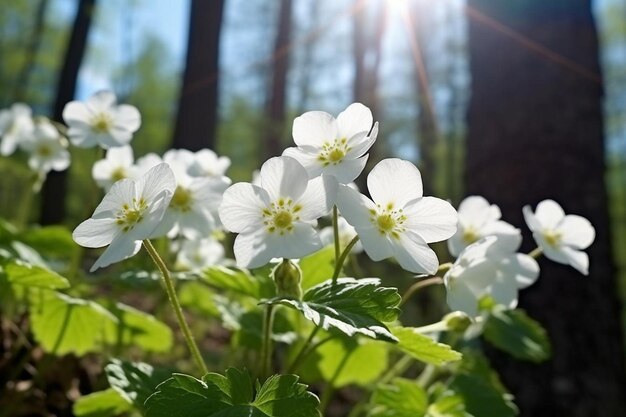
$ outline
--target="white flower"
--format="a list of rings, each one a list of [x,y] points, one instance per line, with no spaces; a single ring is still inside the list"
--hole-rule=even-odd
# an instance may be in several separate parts
[[[488,201],[480,196],[469,196],[462,201],[458,210],[458,229],[454,236],[448,240],[448,248],[452,256],[458,257],[464,248],[484,237],[493,235],[498,236],[501,240],[506,238],[516,240],[520,234],[520,230],[505,222],[500,220],[501,214],[499,207],[496,204],[490,205]]]
[[[462,311],[473,317],[479,314],[478,307],[479,301],[486,296],[491,296],[495,302],[508,308],[516,308],[518,299],[518,291],[533,284],[539,276],[539,267],[534,258],[522,253],[516,253],[521,243],[521,235],[516,239],[504,239],[494,236],[488,236],[469,246],[464,250],[444,277],[444,281],[447,291],[447,303],[452,310]]]
[[[234,242],[234,251],[238,266],[253,268],[264,265],[275,257],[294,259],[303,257],[321,248],[322,244],[314,228],[318,218],[328,213],[333,206],[337,184],[335,179],[327,176],[322,176],[309,181],[306,171],[296,160],[289,157],[274,157],[265,162],[261,169],[259,186],[248,183],[236,183],[226,190],[219,212],[220,217],[226,229],[239,234]]]
[[[92,267],[91,272],[134,255],[139,251],[143,240],[150,238],[160,222],[176,187],[174,175],[167,164],[160,164],[150,170],[138,180],[124,179],[115,183],[95,210],[91,218],[81,223],[73,232],[73,238],[81,246],[92,248],[97,248],[109,245]]]
[[[208,238],[197,240],[185,240],[182,244],[177,257],[176,265],[181,268],[196,271],[212,266],[217,265],[223,262],[225,254],[224,248],[220,242],[213,238]]]
[[[306,168],[310,178],[325,174],[333,175],[340,183],[345,184],[352,182],[363,170],[368,158],[365,154],[374,143],[378,133],[378,122],[372,128],[373,120],[371,112],[367,107],[359,103],[353,103],[335,119],[332,115],[319,111],[313,111],[305,113],[294,120],[292,134],[297,147],[288,148],[282,154],[294,158]]]
[[[523,207],[523,213],[527,224],[533,233],[534,239],[547,258],[556,262],[570,265],[585,275],[588,275],[589,258],[587,254],[582,251],[591,245],[595,238],[595,230],[589,221],[583,217],[576,215],[566,215],[560,205],[552,200],[544,200],[538,204],[534,214],[529,206]]]
[[[189,239],[199,239],[207,237],[213,231],[221,226],[217,212],[223,193],[230,184],[230,180],[226,177],[193,177],[188,174],[188,169],[194,161],[194,154],[186,150],[169,150],[164,156],[164,161],[169,164],[176,178],[176,188],[157,234],[167,234],[172,237],[180,234]]]
[[[134,160],[132,147],[128,146],[117,147],[108,149],[105,158],[96,162],[92,169],[92,176],[99,186],[107,190],[116,182],[122,179],[134,177],[134,171],[133,162]]]
[[[155,153],[149,153],[137,159],[133,168],[133,174],[138,177],[145,174],[149,170],[155,166],[156,166],[164,161],[160,156]]]
[[[25,136],[21,144],[22,148],[30,154],[28,162],[30,168],[35,171],[41,173],[46,173],[52,170],[59,171],[67,169],[70,164],[70,154],[67,149],[68,145],[67,141],[58,131],[50,121],[46,119],[42,119],[36,123],[33,131],[27,136]]]
[[[339,245],[341,250],[345,249],[357,234],[356,230],[343,217],[339,216],[338,219],[338,223]],[[334,230],[332,225],[321,229],[319,235],[324,246],[334,245]],[[357,242],[352,248],[351,253],[361,253],[363,249],[361,242]]]
[[[13,154],[25,135],[30,134],[34,128],[34,124],[30,107],[21,103],[15,103],[8,109],[0,110],[0,136],[2,139],[0,143],[0,153],[5,156]]]
[[[194,160],[189,169],[189,174],[193,176],[204,176],[219,177],[225,175],[226,170],[230,167],[231,162],[229,158],[224,156],[218,157],[216,153],[208,149],[203,149],[196,152],[194,156]]]
[[[93,95],[84,102],[76,101],[69,102],[65,107],[63,113],[63,118],[69,127],[68,134],[73,145],[81,147],[92,147],[98,145],[106,149],[128,144],[131,140],[134,132],[140,128],[141,118],[139,111],[133,106],[125,104],[116,105],[117,98],[112,91],[100,91]]]
[[[337,204],[343,216],[356,229],[365,251],[372,260],[377,261],[393,256],[404,269],[416,273],[435,273],[438,267],[437,255],[426,244],[447,239],[456,232],[457,216],[455,209],[446,201],[432,197],[424,197],[420,172],[414,165],[407,161],[393,158],[380,161],[368,175],[367,185],[373,201],[347,186],[341,186],[337,198]]]

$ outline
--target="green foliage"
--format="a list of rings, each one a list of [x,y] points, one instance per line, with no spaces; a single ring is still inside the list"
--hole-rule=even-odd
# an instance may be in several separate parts
[[[373,417],[424,417],[428,406],[428,399],[425,391],[418,385],[414,382],[403,378],[395,378],[390,384],[380,385],[377,387],[372,396],[371,403],[372,408],[370,414]]]
[[[329,280],[310,289],[305,293],[302,301],[286,298],[277,298],[267,301],[268,304],[282,304],[300,311],[305,318],[326,329],[334,328],[350,336],[360,334],[373,338],[393,342],[398,341],[383,323],[394,321],[397,317],[400,311],[398,307],[401,298],[395,288],[380,287],[380,279],[374,278],[358,279],[350,278],[341,278],[334,284]]]
[[[70,231],[66,228],[62,226],[45,226],[47,227],[32,228],[25,231],[20,235],[20,240],[33,248],[43,255],[51,257],[74,257],[79,253],[80,247],[74,242]]]
[[[81,397],[73,404],[73,412],[76,417],[116,417],[132,410],[132,406],[130,402],[123,398],[116,390],[110,388],[103,391],[98,391]]]
[[[254,390],[249,373],[230,368],[226,372],[226,376],[214,373],[207,374],[200,380],[188,375],[176,374],[158,386],[156,392],[146,400],[146,417],[239,417],[243,416],[256,417],[319,417],[317,407],[319,403],[317,397],[306,390],[307,386],[299,383],[296,375],[276,375],[269,377],[261,387],[258,381]]]
[[[156,389],[159,384],[167,379],[171,377],[171,372],[160,368],[155,368],[147,363],[139,362],[130,362],[117,359],[112,359],[110,363],[105,367],[106,376],[112,390],[116,391],[121,398],[126,402],[132,404],[139,410],[144,410],[144,404],[147,399]]]
[[[551,354],[551,348],[547,333],[541,324],[532,319],[522,310],[515,310],[495,309],[489,316],[486,322],[484,330],[484,338],[498,348],[510,354],[515,358],[535,362],[542,362],[548,359]]]
[[[25,287],[33,287],[49,289],[62,289],[70,287],[67,279],[48,269],[40,266],[34,266],[19,260],[13,260],[4,266],[5,278],[10,285],[19,285]],[[2,279],[0,275],[0,280]]]
[[[239,296],[247,296],[258,300],[264,297],[270,297],[274,295],[274,284],[267,278],[263,278],[251,275],[247,270],[232,269],[220,266],[214,266],[203,271],[202,279],[211,286]]]
[[[105,339],[119,346],[128,347],[137,346],[147,352],[167,352],[172,348],[173,342],[173,335],[170,327],[159,321],[153,316],[121,303],[117,303],[110,307],[110,310],[118,320],[114,325],[105,327]]]
[[[331,278],[334,271],[334,257],[335,255],[333,246],[328,246],[317,252],[302,259],[299,264],[303,274],[302,287],[305,291],[306,290]]]
[[[438,366],[445,364],[449,362],[458,361],[462,358],[462,354],[454,350],[449,346],[445,344],[437,342],[431,338],[422,334],[416,332],[414,329],[406,327],[393,327],[392,334],[398,338],[399,342],[397,346],[404,352],[408,354],[412,357],[423,362]]]

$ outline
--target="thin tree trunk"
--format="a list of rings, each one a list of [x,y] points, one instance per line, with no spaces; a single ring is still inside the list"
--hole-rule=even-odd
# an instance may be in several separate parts
[[[266,117],[268,124],[266,131],[267,135],[265,141],[265,150],[265,159],[282,154],[283,144],[281,139],[285,128],[286,108],[286,87],[289,68],[289,64],[292,21],[292,16],[293,0],[281,0],[280,4],[279,13],[278,25],[272,57],[272,64],[271,79],[266,104]]]
[[[225,0],[191,0],[189,26],[189,33],[186,62],[181,93],[172,144],[172,148],[183,148],[195,151],[204,148],[215,148],[218,117],[219,89],[219,45],[222,19]]]
[[[553,359],[540,365],[518,362],[494,351],[491,355],[505,383],[513,392],[524,416],[614,417],[623,416],[626,409],[626,384],[621,316],[613,263],[604,176],[605,172],[602,106],[602,83],[598,58],[598,42],[591,7],[591,0],[561,1],[529,0],[525,2],[496,2],[489,0],[470,0],[468,4],[470,68],[472,76],[472,95],[468,115],[467,164],[465,176],[468,194],[480,194],[501,207],[504,218],[525,230],[525,251],[533,248],[534,244],[522,219],[522,206],[550,198],[560,203],[566,211],[587,217],[596,227],[596,240],[589,250],[591,264],[589,277],[584,277],[572,268],[541,259],[542,276],[534,286],[522,292],[520,306],[545,325],[553,343]]]
[[[296,106],[297,114],[301,114],[305,112],[307,108],[310,95],[311,82],[313,71],[313,59],[315,46],[316,36],[311,36],[304,46],[304,54],[301,71],[302,75],[300,80],[299,87],[300,92],[298,105]],[[319,12],[321,1],[320,0],[310,2],[310,7],[308,11],[309,21],[309,28],[308,32],[311,33],[317,28],[319,21]]]
[[[96,0],[79,0],[77,11],[65,56],[63,66],[61,70],[57,87],[57,93],[53,111],[53,119],[62,123],[62,114],[65,104],[74,99],[76,89],[78,74],[85,52],[88,36],[92,21]],[[67,191],[67,171],[50,171],[42,189],[40,222],[45,225],[63,222],[65,215],[65,202]]]
[[[49,0],[39,0],[36,10],[33,29],[30,35],[28,44],[26,47],[24,60],[22,68],[19,72],[14,85],[14,90],[13,97],[16,102],[25,101],[27,97],[27,92],[30,76],[35,66],[36,56],[42,39],[45,26],[45,17],[49,2]]]

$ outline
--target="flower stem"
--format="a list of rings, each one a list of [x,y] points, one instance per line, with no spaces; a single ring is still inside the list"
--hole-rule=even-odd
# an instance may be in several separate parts
[[[335,264],[335,269],[333,275],[332,280],[333,286],[336,282],[346,258],[349,254],[351,250],[358,241],[360,237],[355,236],[346,247],[339,257]]]
[[[143,240],[143,245],[162,275],[168,297],[173,308],[180,327],[190,351],[198,367],[204,375],[208,373],[208,369],[204,361],[184,316],[180,303],[177,296],[171,275],[165,264],[154,247],[150,240]]]
[[[269,376],[271,368],[271,353],[273,320],[273,305],[269,303],[266,307],[264,319],[263,330],[264,335],[263,337],[261,371],[261,376],[265,378]]]
[[[424,280],[418,281],[409,287],[403,295],[399,306],[403,305],[409,300],[411,296],[419,290],[426,287],[433,285],[443,284],[443,279],[439,277],[435,276]]]
[[[338,209],[336,205],[334,205],[333,208],[332,220],[334,240],[335,262],[335,267],[339,261],[340,255],[340,240],[339,236],[338,217]]]
[[[292,373],[297,367],[304,356],[307,349],[314,338],[320,329],[317,325],[310,334],[304,343],[296,356],[294,360],[288,368],[287,371],[288,374]]]
[[[537,247],[529,253],[528,252],[528,256],[530,256],[536,259],[538,259],[543,253],[542,249],[539,247]]]

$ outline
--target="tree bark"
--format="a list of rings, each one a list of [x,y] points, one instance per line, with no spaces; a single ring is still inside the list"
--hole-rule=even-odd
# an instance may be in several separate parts
[[[271,76],[271,80],[269,84],[266,106],[266,118],[268,125],[266,131],[265,146],[264,151],[266,160],[271,157],[280,155],[283,150],[283,144],[282,139],[285,129],[286,107],[286,88],[289,66],[293,0],[281,0],[278,15],[278,26],[274,44]]]
[[[205,148],[215,149],[218,117],[219,89],[219,45],[222,19],[225,0],[191,0],[189,26],[189,33],[186,62],[172,145],[173,148],[183,148],[195,151]]]
[[[590,219],[597,231],[596,241],[588,250],[591,262],[589,277],[584,277],[572,268],[541,259],[542,276],[535,285],[521,293],[520,306],[545,325],[553,343],[553,359],[539,365],[518,362],[495,352],[491,354],[505,384],[512,390],[524,416],[622,417],[626,409],[626,380],[624,368],[624,348],[611,246],[605,177],[602,105],[603,89],[598,58],[598,41],[591,8],[591,0],[503,2],[487,0],[470,0],[468,4],[470,69],[472,76],[472,94],[468,114],[466,185],[467,194],[480,194],[501,207],[504,219],[525,230],[525,251],[535,246],[522,218],[522,206],[550,198],[559,202],[567,213],[578,214]]]
[[[77,11],[58,82],[56,99],[53,110],[53,121],[63,122],[62,115],[65,104],[74,99],[76,90],[78,74],[85,52],[96,0],[79,0]],[[40,222],[44,225],[63,222],[65,215],[65,202],[67,191],[67,171],[50,171],[42,189]]]

